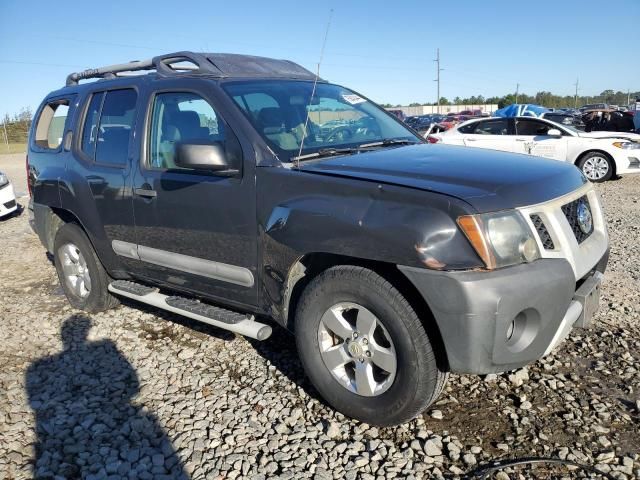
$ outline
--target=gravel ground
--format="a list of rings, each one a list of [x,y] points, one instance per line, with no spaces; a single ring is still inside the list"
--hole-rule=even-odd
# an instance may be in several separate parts
[[[0,222],[0,365],[0,478],[85,478],[89,479],[214,478],[458,478],[492,461],[537,456],[558,458],[595,466],[617,478],[640,478],[640,286],[640,178],[623,178],[598,187],[603,195],[611,236],[611,260],[595,325],[591,330],[574,331],[560,349],[524,370],[483,377],[453,375],[440,401],[420,418],[400,427],[380,429],[344,418],[323,403],[303,375],[291,337],[278,328],[268,342],[256,342],[130,302],[108,313],[88,316],[69,307],[57,283],[54,268],[29,227],[26,213]],[[558,467],[513,467],[490,478],[578,478],[582,471]],[[0,158],[0,168],[13,175],[19,191],[24,181],[15,157]]]

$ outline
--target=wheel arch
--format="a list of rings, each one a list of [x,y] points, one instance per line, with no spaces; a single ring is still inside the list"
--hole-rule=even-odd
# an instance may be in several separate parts
[[[449,371],[448,359],[443,339],[430,307],[426,301],[406,276],[392,263],[321,252],[315,252],[303,255],[293,264],[289,271],[286,282],[286,291],[284,300],[283,311],[287,329],[293,332],[295,328],[295,314],[299,300],[308,284],[321,273],[334,266],[351,265],[367,268],[375,272],[394,286],[406,299],[419,317],[427,332],[436,356],[438,367],[443,371]]]

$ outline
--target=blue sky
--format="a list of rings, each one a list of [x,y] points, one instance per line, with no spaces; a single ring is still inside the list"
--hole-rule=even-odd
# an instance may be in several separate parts
[[[151,57],[157,54],[181,50],[244,53],[290,59],[315,70],[330,9],[334,10],[320,76],[354,89],[381,103],[431,102],[436,100],[435,67],[433,60],[439,46],[442,64],[441,95],[450,98],[481,94],[488,97],[514,91],[518,82],[521,91],[531,94],[544,89],[559,94],[573,94],[576,77],[580,79],[580,94],[595,95],[606,89],[640,91],[640,68],[638,60],[640,0],[538,0],[534,2],[506,0],[408,1],[349,0],[277,1],[167,1],[110,0],[105,2],[66,0],[59,2],[28,0],[0,0],[0,114],[17,112],[22,106],[35,108],[45,94],[63,85],[66,74],[74,70]]]

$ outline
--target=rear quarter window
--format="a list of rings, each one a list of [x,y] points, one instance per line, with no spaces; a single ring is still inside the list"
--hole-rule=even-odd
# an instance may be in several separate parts
[[[56,150],[60,147],[63,138],[69,110],[69,106],[73,99],[64,98],[66,99],[57,99],[47,103],[41,110],[36,121],[36,125],[34,139],[35,146],[41,149],[52,150]]]

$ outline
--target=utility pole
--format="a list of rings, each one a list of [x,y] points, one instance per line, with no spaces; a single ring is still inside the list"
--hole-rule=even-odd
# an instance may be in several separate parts
[[[627,106],[629,106],[631,102],[630,101],[630,89],[628,89],[627,98]]]
[[[433,60],[436,62],[437,68],[437,77],[434,81],[438,82],[437,83],[437,113],[440,114],[440,72],[444,69],[440,68],[440,62],[439,47],[437,50],[437,58]]]
[[[575,88],[574,105],[574,109],[577,109],[577,101],[579,85],[579,78],[577,78],[576,81],[575,85],[574,83]]]
[[[515,104],[518,104],[519,88],[519,83],[517,83],[515,97]]]

